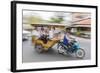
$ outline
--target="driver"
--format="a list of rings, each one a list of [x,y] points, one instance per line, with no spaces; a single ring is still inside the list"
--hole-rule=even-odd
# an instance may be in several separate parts
[[[64,35],[63,40],[63,44],[68,46],[69,49],[71,46],[71,44],[70,43],[72,38],[70,36],[68,32],[65,32]]]

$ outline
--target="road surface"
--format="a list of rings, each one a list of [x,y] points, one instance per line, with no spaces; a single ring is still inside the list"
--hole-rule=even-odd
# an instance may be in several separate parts
[[[63,55],[59,54],[57,50],[56,45],[52,47],[54,48],[50,49],[49,50],[49,51],[45,53],[40,54],[42,53],[37,53],[32,45],[31,38],[30,40],[24,41],[23,42],[23,50],[22,57],[23,55],[22,59],[23,63],[37,62],[41,62],[56,61],[62,61],[77,60],[81,60],[75,57],[76,56],[67,55]],[[78,41],[81,47],[85,50],[86,54],[83,60],[90,59],[91,59],[91,51],[90,53],[91,49],[91,40],[90,39],[86,39],[73,36],[72,37],[74,38]]]

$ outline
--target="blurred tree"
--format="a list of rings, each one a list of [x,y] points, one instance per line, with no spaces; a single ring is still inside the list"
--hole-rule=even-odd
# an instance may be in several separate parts
[[[56,23],[62,23],[64,20],[64,13],[60,12],[55,12],[54,16],[50,18],[49,22]]]
[[[64,20],[61,18],[56,18],[52,17],[50,21],[50,22],[55,23],[60,23]]]

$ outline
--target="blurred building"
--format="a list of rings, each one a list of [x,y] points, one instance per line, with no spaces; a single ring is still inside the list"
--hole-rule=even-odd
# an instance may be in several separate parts
[[[90,37],[91,29],[91,15],[88,13],[73,13],[73,20],[72,25],[67,28],[68,31],[69,29],[70,33],[81,35],[85,37],[86,35],[86,37]]]

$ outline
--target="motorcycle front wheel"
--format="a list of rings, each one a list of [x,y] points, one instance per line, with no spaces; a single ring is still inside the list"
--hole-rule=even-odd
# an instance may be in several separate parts
[[[75,54],[77,58],[81,58],[81,59],[85,57],[85,53],[84,49],[80,49],[82,48],[78,49],[75,53]]]

